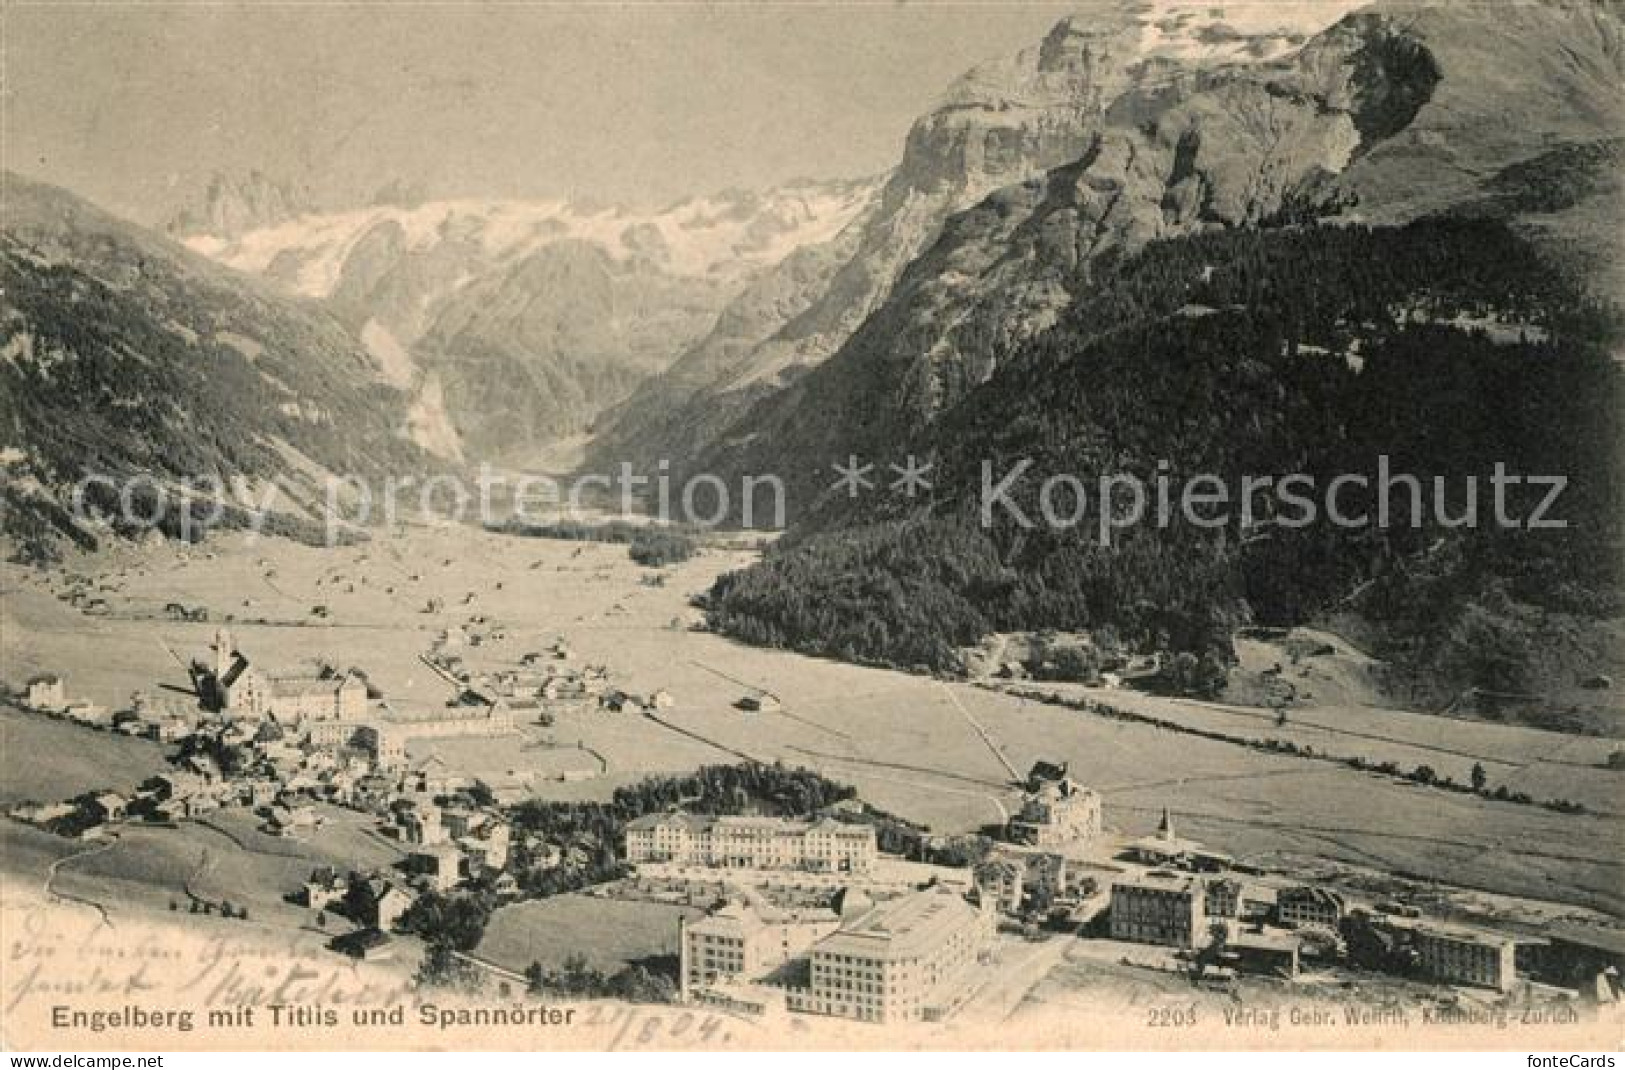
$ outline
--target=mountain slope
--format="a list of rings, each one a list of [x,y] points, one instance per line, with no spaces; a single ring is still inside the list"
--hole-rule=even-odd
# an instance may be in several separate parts
[[[656,470],[662,460],[693,458],[769,391],[744,389],[721,391],[712,388],[746,375],[759,348],[810,307],[827,290],[836,272],[851,258],[873,209],[869,208],[829,241],[802,247],[752,281],[721,310],[710,330],[660,374],[647,377],[627,399],[602,415],[590,444],[590,464],[609,472],[626,463],[641,471]]]
[[[723,578],[709,596],[712,624],[745,640],[849,658],[958,670],[965,649],[991,632],[1050,629],[1087,633],[1104,652],[1182,652],[1225,663],[1233,628],[1254,622],[1285,626],[1333,615],[1356,626],[1395,671],[1390,682],[1401,698],[1436,708],[1470,687],[1496,694],[1542,694],[1599,671],[1598,623],[1625,610],[1620,497],[1625,376],[1612,356],[1625,338],[1625,318],[1601,308],[1499,221],[1433,219],[1399,228],[1328,227],[1224,232],[1162,240],[1101,270],[1094,292],[1068,309],[1053,330],[1021,346],[992,376],[906,445],[934,462],[932,491],[919,501],[876,490],[853,507],[791,530],[760,566]],[[1514,474],[1563,475],[1568,484],[1547,519],[1567,525],[1559,530],[1510,527],[1491,521],[1490,478],[1497,464]],[[1102,536],[1102,476],[1136,477],[1148,495],[1145,515]],[[1268,488],[1243,511],[1243,478],[1304,473],[1314,519]],[[1199,476],[1222,480],[1227,507],[1189,518],[1179,503],[1184,482]],[[1392,495],[1385,525],[1377,489],[1383,468],[1420,479],[1420,507],[1401,490]],[[1507,515],[1526,520],[1545,491],[1533,486],[1509,490]],[[1363,478],[1338,500],[1345,524],[1332,523],[1323,495],[1346,472]],[[1152,498],[1162,478],[1172,487],[1167,520]],[[1008,495],[990,499],[985,488],[1015,471]],[[1123,522],[1129,502],[1112,498],[1111,521]]]
[[[719,287],[713,280],[666,273],[644,261],[618,261],[597,244],[572,240],[551,243],[502,270],[468,283],[446,299],[432,325],[412,346],[427,382],[438,383],[466,453],[478,456],[518,455],[582,430],[596,413],[666,366],[675,348],[703,334],[716,318]]]
[[[1317,7],[1242,5],[1227,14],[1148,3],[1100,7],[1059,22],[1038,46],[967,72],[909,131],[899,165],[887,182],[874,211],[850,239],[854,248],[818,292],[769,336],[725,363],[709,367],[710,383],[656,394],[620,410],[590,453],[596,467],[607,468],[624,461],[649,469],[658,457],[691,471],[704,467],[697,455],[755,403],[772,396],[835,353],[887,298],[905,268],[937,239],[947,218],[999,189],[1076,161],[1111,125],[1135,120],[1120,102],[1135,91],[1150,99],[1187,79],[1239,62],[1289,53],[1302,43],[1304,32],[1318,29],[1353,4],[1336,0]],[[663,410],[675,396],[689,398],[678,417]],[[692,379],[697,369],[687,367],[679,373]]]
[[[207,235],[235,238],[250,231],[279,225],[311,210],[310,196],[288,183],[278,181],[256,170],[243,175],[214,172],[196,203],[177,211],[166,227],[167,233],[179,239]]]
[[[1105,651],[1181,652],[1209,662],[1169,685],[1222,682],[1231,629],[1250,620],[1287,625],[1334,615],[1393,663],[1395,691],[1407,701],[1440,706],[1462,692],[1551,695],[1606,667],[1603,623],[1621,610],[1619,314],[1602,279],[1618,271],[1620,112],[1625,59],[1618,5],[1560,2],[1520,6],[1382,7],[1351,15],[1286,55],[1126,88],[1077,158],[956,213],[838,353],[737,420],[693,466],[725,478],[773,472],[785,480],[795,525],[761,566],[723,580],[711,594],[712,623],[741,638],[838,656],[951,669],[990,631],[1087,631]],[[1050,474],[1076,477],[1092,497],[1099,475],[1219,475],[1233,491],[1243,476],[1373,474],[1382,454],[1401,472],[1487,482],[1494,466],[1568,477],[1564,533],[1459,529],[1430,516],[1396,531],[1365,525],[1279,530],[1273,522],[1138,528],[1101,543],[1097,501],[1074,529],[981,515],[985,461],[997,476],[1030,459],[1037,473],[1015,492],[1022,513],[1040,516],[1039,484]],[[931,464],[932,491],[919,500],[887,491],[887,465],[911,454]],[[872,492],[836,489],[833,465],[853,454],[876,465]]]
[[[338,321],[309,302],[290,301],[255,282],[220,268],[158,235],[112,217],[64,191],[6,174],[7,212],[0,238],[0,273],[6,297],[0,340],[0,447],[6,458],[10,505],[30,496],[42,503],[86,476],[148,476],[164,486],[202,479],[219,480],[240,507],[279,487],[274,505],[310,519],[326,474],[366,476],[422,469],[424,457],[405,437],[406,396],[378,382],[379,367]],[[8,524],[28,524],[26,510],[13,509]]]
[[[1401,222],[1460,202],[1504,167],[1562,144],[1625,136],[1625,5],[1615,0],[1532,0],[1493,4],[1450,0],[1434,4],[1381,3],[1341,23],[1304,52],[1312,90],[1339,82],[1349,41],[1383,28],[1398,46],[1425,52],[1440,74],[1425,103],[1404,125],[1390,121],[1384,111],[1405,100],[1365,99],[1378,142],[1341,175],[1337,184],[1355,195],[1354,219],[1380,223]]]
[[[368,343],[392,383],[416,393],[419,441],[448,455],[523,455],[529,447],[582,430],[644,378],[662,369],[706,333],[725,304],[759,275],[802,247],[828,241],[869,204],[872,182],[793,183],[765,193],[737,192],[690,199],[654,212],[547,202],[460,200],[408,205],[386,203],[349,211],[305,215],[235,235],[201,235],[188,239],[190,247],[232,267],[272,279],[287,290],[325,301]]]

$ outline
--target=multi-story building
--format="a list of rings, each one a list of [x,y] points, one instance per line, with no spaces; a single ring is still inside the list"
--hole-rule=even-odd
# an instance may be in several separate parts
[[[462,879],[463,855],[456,845],[449,843],[440,843],[420,848],[410,853],[406,859],[409,870],[423,878],[428,885],[438,891],[444,892],[457,885]]]
[[[1099,795],[1067,776],[1067,765],[1039,762],[1029,775],[1027,789],[1021,808],[1008,824],[1007,835],[1014,842],[1043,847],[1055,847],[1077,842],[1086,842],[1099,836],[1102,830],[1102,809]]]
[[[413,902],[413,897],[387,877],[377,874],[360,879],[361,888],[355,904],[358,914],[355,920],[364,926],[386,931],[392,929]],[[352,888],[356,883],[356,878],[352,877],[351,882]]]
[[[1342,897],[1333,891],[1313,886],[1298,886],[1282,889],[1277,896],[1277,920],[1284,926],[1298,928],[1321,928],[1336,931],[1346,911],[1346,906]]]
[[[1418,926],[1412,932],[1420,973],[1435,980],[1490,988],[1505,992],[1511,989],[1516,978],[1516,941],[1504,935],[1461,929],[1447,929],[1430,926]]]
[[[1243,900],[1243,885],[1232,877],[1210,879],[1206,885],[1204,905],[1207,917],[1219,919],[1236,919],[1241,916]]]
[[[403,763],[408,739],[499,736],[514,732],[516,722],[512,708],[500,698],[430,710],[392,710],[375,715],[370,711],[367,682],[355,672],[308,675],[274,675],[257,668],[236,647],[230,631],[223,628],[216,632],[212,681],[213,702],[222,712],[244,720],[271,719],[315,746],[330,749],[355,746],[371,753],[375,760],[387,764]]]
[[[349,890],[349,878],[328,865],[315,868],[305,883],[303,890],[303,899],[306,906],[315,910],[323,910],[336,904],[342,904]]]
[[[45,711],[59,712],[66,707],[67,701],[64,682],[61,677],[53,674],[45,674],[37,677],[29,681],[26,703],[30,708]]]
[[[451,837],[442,820],[442,811],[439,805],[428,799],[421,799],[410,804],[397,805],[396,820],[401,838],[405,843],[417,846],[431,846],[447,842]]]
[[[405,734],[387,724],[371,723],[358,727],[347,742],[368,753],[376,764],[388,766],[403,764],[407,758]]]
[[[810,953],[808,987],[787,993],[789,1009],[874,1022],[940,1019],[951,1010],[993,936],[995,916],[990,909],[979,909],[950,889],[936,887],[846,913],[838,930],[815,944]]]
[[[630,822],[626,830],[626,859],[632,863],[658,862],[730,868],[791,869],[833,873],[866,873],[873,867],[878,854],[873,826],[848,824],[830,819],[808,822],[773,818],[700,816],[679,814],[649,815]]]
[[[1233,961],[1239,972],[1290,979],[1296,977],[1300,968],[1300,944],[1297,936],[1276,933],[1242,931],[1232,936],[1225,945],[1226,957]]]
[[[351,672],[329,676],[286,676],[268,677],[269,698],[265,713],[286,724],[328,724],[353,725],[367,714],[367,693],[365,683]]]
[[[1014,914],[1020,911],[1025,898],[1025,866],[1019,859],[991,855],[975,866],[973,871],[975,886],[981,899],[1005,914]]]
[[[1200,878],[1172,874],[1150,873],[1113,882],[1111,893],[1110,920],[1111,937],[1115,940],[1189,948],[1198,946],[1207,939],[1206,882]]]
[[[215,659],[213,681],[216,703],[223,712],[241,717],[257,719],[271,717],[284,724],[306,722],[359,722],[367,715],[367,692],[365,683],[353,673],[310,676],[273,676],[258,669],[236,648],[230,631],[223,628],[217,631],[214,646]]]
[[[492,870],[501,870],[506,866],[510,851],[511,841],[510,827],[505,822],[492,822],[457,840],[458,845],[471,862]]]
[[[805,953],[814,942],[833,931],[838,923],[835,919],[808,921],[786,919],[777,911],[739,895],[701,919],[679,919],[680,990],[683,1000],[705,999],[716,986],[764,979]]]

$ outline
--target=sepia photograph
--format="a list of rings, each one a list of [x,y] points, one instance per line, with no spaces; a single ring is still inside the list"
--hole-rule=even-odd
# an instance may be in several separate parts
[[[1118,1052],[1107,1065],[1189,1065],[1225,1053],[1418,1053],[1536,1067],[1615,1067],[1625,1018],[1625,0],[670,0],[0,0],[0,1043],[13,1067],[200,1068],[230,1052],[371,1069],[402,1057],[490,1066],[529,1053]]]

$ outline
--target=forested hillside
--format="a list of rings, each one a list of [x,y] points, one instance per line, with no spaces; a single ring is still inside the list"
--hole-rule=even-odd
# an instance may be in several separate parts
[[[1334,611],[1359,614],[1408,680],[1428,674],[1440,695],[1471,685],[1505,691],[1534,686],[1545,671],[1541,630],[1620,611],[1620,369],[1610,355],[1621,339],[1618,320],[1499,221],[1435,219],[1398,228],[1336,227],[1230,231],[1164,241],[1098,266],[1095,289],[912,443],[890,443],[886,457],[911,449],[935,461],[933,498],[922,506],[889,494],[824,497],[812,522],[781,543],[758,568],[723,578],[709,596],[713,624],[743,639],[851,658],[953,670],[962,647],[993,631],[1047,628],[1090,631],[1106,648],[1182,651],[1227,660],[1230,630],[1240,622],[1297,623]],[[1237,508],[1222,526],[1143,523],[1100,545],[1095,504],[1074,528],[1056,531],[1042,522],[1038,491],[1047,475],[1071,474],[1093,493],[1100,475],[1132,473],[1150,487],[1210,472],[1225,481],[1237,502],[1241,477],[1303,473],[1322,489],[1343,472],[1376,478],[1384,454],[1391,470],[1423,481],[1422,516],[1401,489],[1385,526],[1377,524],[1375,494],[1348,486],[1339,501],[1345,516],[1373,518],[1360,525],[1299,524],[1266,494],[1247,528]],[[1565,475],[1570,484],[1550,513],[1566,530],[1505,530],[1492,523],[1490,479],[1498,462],[1511,474]],[[1033,465],[1008,495],[1033,529],[1001,506],[981,525],[983,461],[1001,476],[1026,459]],[[1435,514],[1433,477],[1447,478],[1446,519],[1462,516],[1467,476],[1479,481],[1479,527],[1451,527]],[[1507,512],[1525,517],[1546,491],[1514,487]]]
[[[312,305],[282,298],[149,232],[115,219],[62,191],[8,175],[6,227],[0,237],[0,283],[6,295],[0,337],[0,447],[6,451],[7,529],[29,551],[47,552],[52,530],[82,537],[49,501],[86,476],[125,477],[137,474],[161,484],[208,479],[239,490],[274,481],[289,488],[280,504],[297,512],[293,493],[301,483],[308,501],[322,498],[316,482],[324,472],[365,478],[383,472],[422,469],[424,455],[404,437],[406,398],[380,382],[372,359],[334,318]]]

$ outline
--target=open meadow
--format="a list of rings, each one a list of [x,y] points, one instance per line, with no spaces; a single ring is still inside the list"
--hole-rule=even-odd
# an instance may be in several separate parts
[[[589,967],[611,974],[626,966],[677,954],[678,918],[699,916],[700,911],[680,906],[569,894],[504,906],[494,913],[475,956],[518,974],[535,962],[548,969],[559,969],[572,954],[583,954]]]
[[[92,729],[0,705],[0,806],[8,807],[23,801],[48,802],[103,788],[126,791],[168,767],[159,743]]]

